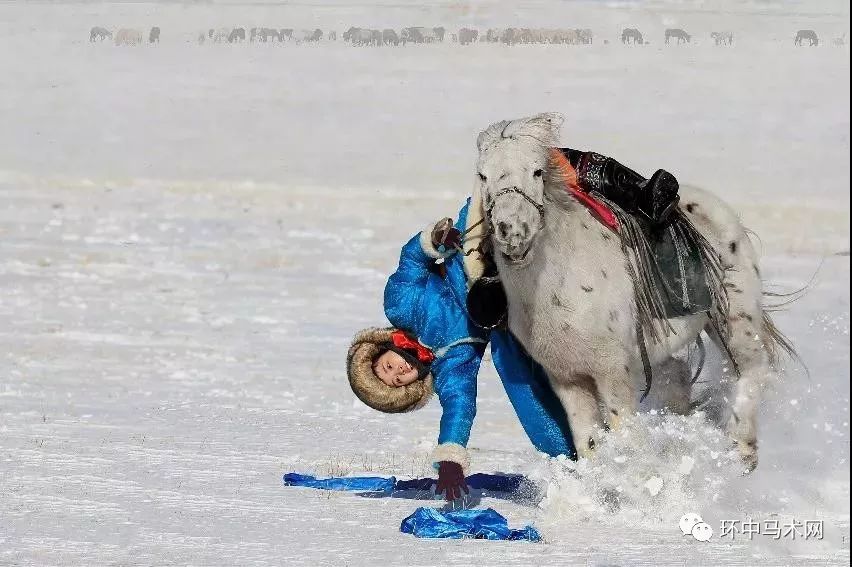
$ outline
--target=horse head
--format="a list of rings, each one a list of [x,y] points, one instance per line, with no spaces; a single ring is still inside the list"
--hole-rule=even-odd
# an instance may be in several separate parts
[[[481,133],[478,138],[477,186],[496,246],[507,262],[518,264],[523,263],[538,232],[543,227],[545,184],[548,178],[551,165],[550,151],[558,142],[559,129],[563,119],[559,114],[545,113],[521,119],[494,123]]]

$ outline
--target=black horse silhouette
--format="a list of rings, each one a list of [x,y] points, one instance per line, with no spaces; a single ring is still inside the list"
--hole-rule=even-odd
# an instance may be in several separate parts
[[[99,41],[103,41],[107,39],[111,39],[113,37],[112,32],[102,27],[94,26],[96,27],[91,28],[90,35],[90,42]]]
[[[244,28],[234,28],[228,36],[227,41],[228,43],[232,43],[245,41],[246,37],[246,33]]]
[[[668,44],[671,38],[677,39],[677,45],[683,42],[690,43],[691,41],[691,36],[686,32],[682,29],[674,28],[676,29],[666,29],[665,34],[665,43]]]
[[[809,40],[809,46],[819,46],[819,40],[817,35],[815,31],[811,30],[799,30],[796,35],[794,43],[797,46],[801,46],[804,40]]]
[[[631,43],[638,44],[644,44],[643,36],[639,30],[635,28],[625,28],[622,33],[621,39],[622,43],[627,44]]]

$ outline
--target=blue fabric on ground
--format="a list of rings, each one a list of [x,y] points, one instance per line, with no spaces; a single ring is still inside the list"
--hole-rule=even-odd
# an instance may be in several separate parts
[[[325,479],[318,479],[312,476],[295,473],[288,473],[283,476],[284,486],[297,486],[327,490],[390,493],[395,491],[430,490],[436,485],[436,480],[431,478],[425,478],[397,481],[395,477],[333,477]],[[517,491],[525,477],[521,475],[499,475],[478,473],[466,477],[468,488],[496,492],[511,493]]]
[[[540,534],[531,526],[527,526],[523,529],[513,530],[509,528],[506,518],[491,508],[470,510],[444,511],[434,508],[420,507],[413,514],[402,521],[400,531],[422,538],[441,538],[460,539],[464,538],[498,540],[524,540],[536,542],[541,540]]]
[[[284,474],[283,480],[285,486],[298,486],[327,490],[369,492],[392,492],[396,483],[395,477],[335,477],[324,479],[317,479],[312,476],[293,473]]]

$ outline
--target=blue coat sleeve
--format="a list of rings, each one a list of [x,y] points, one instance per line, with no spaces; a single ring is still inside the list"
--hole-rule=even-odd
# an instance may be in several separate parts
[[[435,382],[435,389],[442,407],[442,416],[440,421],[439,444],[453,443],[466,447],[476,413],[477,377],[485,346],[477,345],[462,345],[452,349],[444,359],[433,365],[433,375]]]
[[[419,234],[411,238],[402,249],[397,269],[388,279],[384,293],[384,307],[386,316],[392,326],[417,333],[417,318],[421,311],[421,306],[430,274],[429,267],[433,259],[422,250]]]

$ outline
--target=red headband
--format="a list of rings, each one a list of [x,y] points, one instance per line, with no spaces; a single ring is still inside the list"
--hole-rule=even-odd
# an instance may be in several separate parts
[[[430,364],[435,358],[434,354],[427,348],[401,330],[393,331],[391,336],[393,344],[398,348],[413,351],[419,361],[425,364]]]

